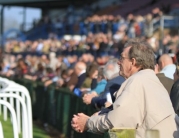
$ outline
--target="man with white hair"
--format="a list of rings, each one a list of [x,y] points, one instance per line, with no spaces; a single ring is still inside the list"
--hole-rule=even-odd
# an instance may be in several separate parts
[[[83,98],[83,102],[86,104],[90,104],[94,107],[98,109],[104,107],[107,100],[108,100],[106,96],[108,95],[106,94],[110,94],[112,98],[112,100],[113,102],[115,98],[113,97],[113,93],[117,91],[120,87],[122,83],[123,83],[125,79],[123,77],[119,76],[119,68],[116,61],[115,60],[111,60],[104,66],[104,70],[103,72],[106,79],[108,81],[106,85],[105,89],[103,93],[97,97],[94,97],[94,95],[88,94],[86,94]]]

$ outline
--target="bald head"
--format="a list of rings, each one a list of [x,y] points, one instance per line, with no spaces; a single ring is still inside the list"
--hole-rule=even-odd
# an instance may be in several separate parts
[[[167,54],[163,54],[160,58],[159,61],[159,65],[160,69],[163,69],[165,66],[173,64],[173,61],[171,57]]]
[[[86,64],[83,62],[77,62],[75,66],[76,67],[81,70],[86,70]]]
[[[77,62],[74,69],[75,69],[76,74],[79,75],[82,71],[86,71],[86,64],[83,62]]]

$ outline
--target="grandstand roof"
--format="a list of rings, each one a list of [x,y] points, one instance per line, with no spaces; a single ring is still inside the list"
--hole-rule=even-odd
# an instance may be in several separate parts
[[[84,4],[84,3],[88,3],[91,2],[89,3],[96,1],[94,0],[85,0],[86,1],[82,0],[0,0],[0,4],[6,6],[19,6],[28,7],[43,8],[53,9],[56,8],[61,8],[67,6],[71,4],[78,6],[80,6]]]

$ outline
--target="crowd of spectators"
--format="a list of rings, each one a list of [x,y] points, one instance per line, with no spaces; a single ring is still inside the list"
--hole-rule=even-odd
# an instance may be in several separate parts
[[[119,56],[118,52],[120,53],[125,43],[129,38],[142,37],[146,39],[150,42],[153,47],[155,47],[155,52],[158,52],[158,48],[162,46],[164,53],[173,51],[178,44],[178,35],[171,35],[173,36],[168,35],[164,36],[163,41],[164,39],[163,45],[159,44],[158,38],[152,36],[153,34],[151,27],[151,23],[154,18],[156,19],[163,15],[162,11],[158,8],[154,8],[152,11],[145,16],[129,14],[126,19],[120,16],[106,15],[100,16],[94,15],[85,19],[81,21],[75,21],[69,24],[68,21],[62,22],[59,20],[52,22],[48,16],[44,17],[44,21],[39,25],[46,24],[53,24],[54,28],[52,29],[48,28],[49,38],[44,40],[40,39],[33,41],[18,42],[16,41],[8,41],[5,46],[5,50],[7,53],[11,52],[15,53],[19,53],[23,52],[41,55],[43,54],[47,54],[50,52],[54,52],[58,55],[60,54],[68,56],[69,55],[77,55],[79,58],[83,53],[88,53],[92,54],[95,58],[104,56],[108,55],[108,56],[112,55],[116,57]],[[65,37],[64,34],[79,34],[77,35],[70,35]]]
[[[60,40],[56,39],[52,39],[33,41],[18,42],[16,41],[10,41],[6,43],[4,56],[1,62],[1,74],[10,77],[16,77],[29,79],[35,81],[43,81],[46,87],[51,84],[55,84],[59,87],[69,87],[72,92],[76,85],[78,85],[77,89],[78,88],[90,88],[90,90],[95,89],[95,86],[97,86],[97,82],[103,81],[105,77],[106,78],[99,67],[103,67],[110,59],[115,59],[119,58],[125,43],[130,39],[124,32],[119,32],[124,35],[120,39],[113,36],[109,34],[107,35],[100,33],[95,35],[91,33],[82,40],[72,39],[68,40],[62,39]],[[174,61],[176,60],[175,55],[178,50],[179,42],[179,36],[177,35],[172,36],[168,34],[169,35],[165,35],[162,44],[164,50],[163,52],[171,55]],[[159,59],[160,53],[159,40],[153,37],[145,37],[145,39],[150,43],[156,55],[156,59]],[[77,84],[79,82],[79,76],[81,75],[81,71],[86,73],[82,80],[81,84]],[[93,79],[96,79],[95,85],[92,87],[92,83],[94,84]],[[82,64],[78,67],[80,61]],[[84,63],[85,67],[81,68]],[[102,75],[97,76],[98,73]]]
[[[82,37],[78,35],[71,37],[73,36],[65,36],[61,39],[56,39],[58,38],[51,37],[48,39],[44,40],[40,39],[35,41],[28,41],[28,40],[24,42],[20,41],[12,40],[7,41],[7,42],[4,49],[6,53],[12,54],[22,54],[25,56],[29,55],[27,54],[40,56],[44,55],[42,54],[47,55],[51,52],[55,52],[58,57],[58,55],[71,56],[75,56],[80,57],[84,54],[89,54],[93,55],[94,58],[99,58],[111,56],[118,57],[120,54],[122,50],[124,45],[130,37],[126,33],[124,28],[121,28],[120,31],[113,35],[112,33],[105,34],[103,33],[98,33],[96,34],[90,33],[87,35],[82,36]],[[143,38],[147,40],[152,46],[157,55],[161,47],[164,53],[176,53],[178,46],[178,42],[179,38],[177,34],[172,35],[168,34],[164,34],[163,41],[159,43],[159,39],[153,36],[149,37],[145,36],[140,36]]]
[[[78,96],[83,96],[83,94],[90,93],[89,95],[85,95],[83,99],[86,104],[89,104],[88,97],[92,98],[97,96],[106,89],[106,86],[108,82],[118,75],[117,59],[121,58],[120,56],[126,42],[132,38],[139,37],[147,41],[152,47],[156,57],[156,61],[159,61],[160,56],[164,53],[169,54],[173,62],[177,60],[175,55],[178,51],[179,45],[179,36],[176,34],[165,34],[162,42],[155,37],[150,35],[150,23],[153,18],[160,18],[162,12],[156,7],[152,12],[144,17],[140,15],[136,16],[129,14],[126,20],[120,16],[115,17],[111,15],[98,16],[96,15],[90,17],[78,24],[80,27],[79,31],[84,35],[66,35],[60,39],[54,33],[50,34],[48,39],[41,39],[33,41],[28,40],[24,42],[15,40],[8,40],[5,45],[4,49],[4,53],[0,63],[0,74],[8,77],[25,78],[30,80],[43,82],[46,87],[52,84],[59,88],[63,87],[67,88]],[[56,24],[56,32],[61,32],[64,27]],[[51,24],[48,17],[46,23]],[[116,87],[118,90],[119,86]]]
[[[73,34],[86,35],[90,32],[94,34],[99,33],[101,32],[106,34],[110,33],[114,34],[122,30],[125,30],[127,34],[130,38],[132,38],[144,35],[150,36],[151,34],[149,29],[150,29],[152,19],[154,19],[158,18],[163,15],[163,12],[157,7],[156,7],[149,13],[144,16],[139,15],[135,15],[131,13],[130,13],[125,17],[123,17],[119,15],[113,16],[115,15],[109,15],[105,14],[100,16],[100,15],[95,14],[91,16],[88,16],[84,18],[80,18],[73,19],[73,21],[67,19],[67,17],[64,17],[64,19],[56,18],[58,19],[53,20],[48,17],[49,16],[44,16],[35,27],[40,27],[38,26],[46,25],[46,31],[49,33],[55,33],[58,37],[62,37],[65,34]]]

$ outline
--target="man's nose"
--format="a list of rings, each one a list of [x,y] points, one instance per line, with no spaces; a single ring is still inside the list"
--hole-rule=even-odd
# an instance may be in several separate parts
[[[121,61],[119,59],[117,63],[119,66],[121,63]]]

